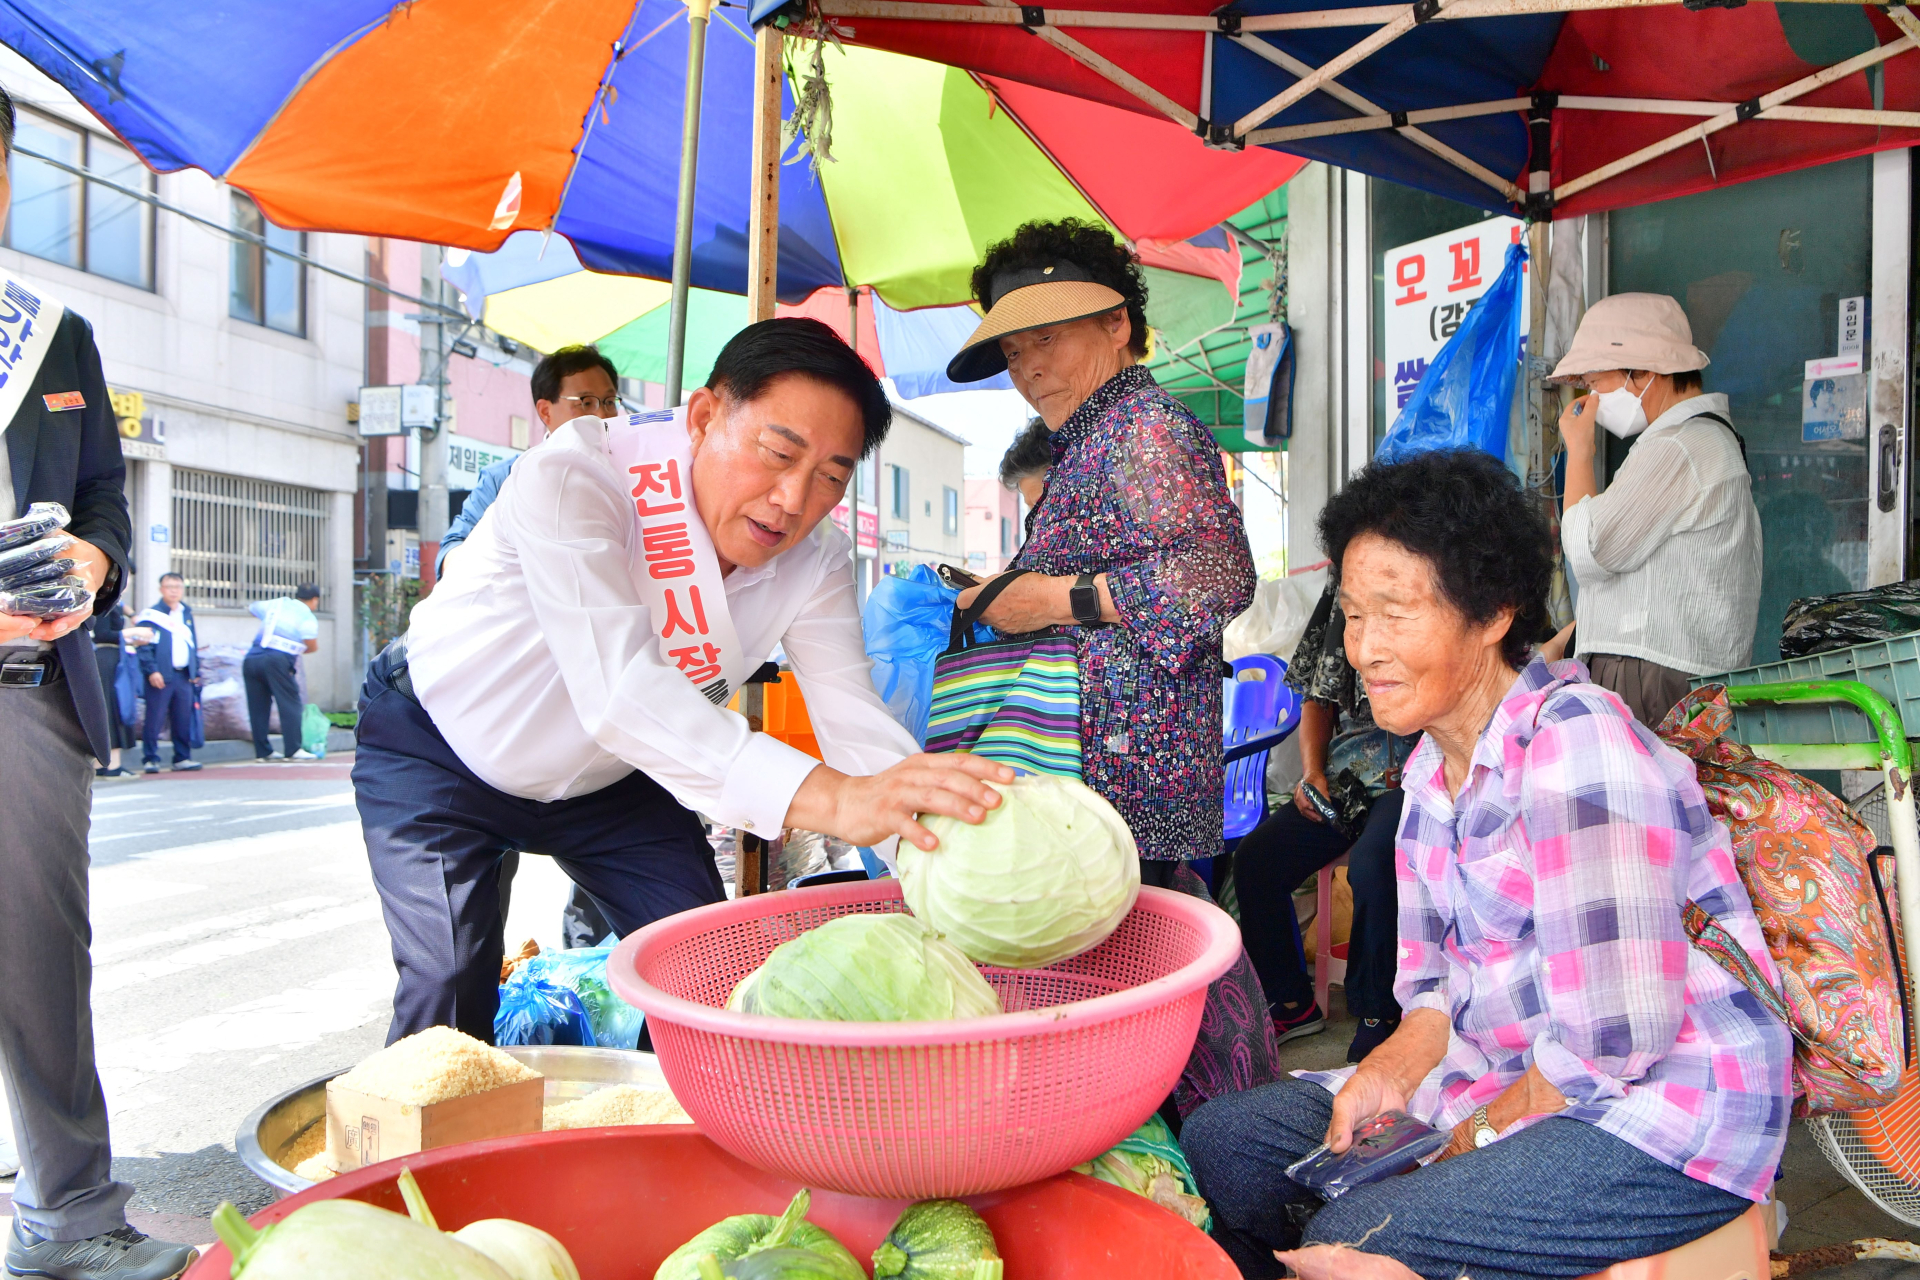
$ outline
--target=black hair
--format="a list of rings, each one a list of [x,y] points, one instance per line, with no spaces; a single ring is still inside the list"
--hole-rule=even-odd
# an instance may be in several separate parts
[[[1046,472],[1053,464],[1051,434],[1044,421],[1036,415],[1015,438],[1001,460],[999,467],[999,481],[1005,487],[1011,489],[1018,487],[1019,481],[1029,476]]]
[[[768,319],[748,325],[726,343],[715,362],[706,387],[741,401],[756,399],[777,378],[790,374],[808,377],[845,393],[859,410],[863,426],[862,459],[870,454],[886,439],[893,412],[880,381],[866,361],[848,345],[834,329],[818,320],[802,317]]]
[[[613,362],[591,344],[564,346],[545,356],[538,363],[530,379],[532,396],[535,401],[558,402],[561,384],[566,377],[596,368],[604,370],[617,390],[620,376]]]
[[[1525,665],[1530,646],[1547,632],[1547,603],[1554,560],[1551,531],[1542,501],[1524,490],[1507,466],[1483,451],[1461,450],[1424,453],[1395,464],[1371,463],[1328,502],[1317,522],[1321,543],[1337,570],[1352,540],[1369,533],[1393,542],[1430,563],[1438,593],[1476,625],[1490,621],[1502,608],[1513,607],[1514,618],[1501,644],[1503,659],[1515,669]]]
[[[163,585],[168,579],[174,579],[179,581],[184,585],[184,579],[183,575],[176,571],[168,571],[162,573],[157,581]]]
[[[1144,310],[1148,295],[1143,272],[1133,253],[1100,223],[1072,217],[1049,222],[1037,221],[1021,225],[1010,238],[989,246],[982,262],[973,271],[970,282],[973,297],[987,306],[994,278],[998,273],[1040,267],[1064,260],[1083,268],[1094,282],[1108,286],[1123,296],[1131,327],[1130,349],[1137,358],[1146,356],[1148,331]]]
[[[294,598],[301,601],[310,600],[316,600],[320,598],[321,592],[316,584],[309,582],[300,584],[294,592]]]
[[[1691,392],[1697,394],[1703,389],[1702,371],[1696,370],[1673,372],[1670,376],[1675,392]],[[1648,370],[1626,370],[1628,378],[1637,381],[1647,376]]]
[[[4,87],[0,87],[0,153],[10,159],[14,148],[16,125],[16,110],[13,98]]]

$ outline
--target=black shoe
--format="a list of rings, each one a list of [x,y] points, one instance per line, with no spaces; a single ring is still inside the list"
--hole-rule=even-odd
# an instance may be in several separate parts
[[[1398,1030],[1400,1019],[1363,1019],[1349,1048],[1346,1061],[1351,1064],[1358,1064],[1371,1052]]]
[[[115,767],[111,768],[96,768],[96,777],[118,777],[127,776],[128,771],[121,767]]]
[[[145,774],[157,774],[160,770],[160,764],[156,761],[149,761],[144,764],[142,771]]]
[[[1326,1025],[1325,1015],[1316,1002],[1311,1002],[1303,1009],[1290,1014],[1278,1009],[1273,1015],[1276,1044],[1283,1044],[1289,1041],[1319,1033]]]
[[[5,1272],[12,1277],[39,1277],[48,1280],[175,1280],[200,1256],[196,1248],[154,1240],[128,1226],[72,1243],[44,1240],[15,1218],[5,1253]]]

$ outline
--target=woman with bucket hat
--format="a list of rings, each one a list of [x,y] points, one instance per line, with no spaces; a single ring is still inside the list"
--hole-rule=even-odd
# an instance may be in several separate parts
[[[1687,691],[1690,677],[1746,666],[1750,661],[1761,586],[1762,536],[1742,441],[1732,425],[1725,394],[1703,393],[1700,373],[1710,358],[1693,344],[1688,319],[1676,300],[1666,295],[1628,292],[1603,299],[1589,309],[1552,377],[1581,382],[1588,390],[1558,420],[1568,457],[1560,538],[1578,590],[1574,644],[1596,683],[1617,693],[1643,724],[1655,728]],[[1595,470],[1596,427],[1633,442],[1626,461],[1601,493]]]

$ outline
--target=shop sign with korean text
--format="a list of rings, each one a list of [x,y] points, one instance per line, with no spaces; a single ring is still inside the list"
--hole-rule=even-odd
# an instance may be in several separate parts
[[[1520,242],[1524,226],[1517,218],[1495,217],[1474,225],[1387,250],[1385,256],[1383,375],[1390,384],[1387,412],[1389,420],[1407,403],[1430,362],[1461,325],[1469,310],[1499,277],[1509,245]],[[1520,301],[1521,315],[1529,314],[1530,271],[1523,283]],[[1524,354],[1526,326],[1522,325],[1520,354]]]

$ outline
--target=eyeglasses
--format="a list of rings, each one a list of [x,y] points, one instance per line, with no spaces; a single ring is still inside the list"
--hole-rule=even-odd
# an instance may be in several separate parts
[[[576,403],[583,412],[605,417],[617,414],[620,410],[620,403],[617,396],[601,397],[569,395],[560,397],[561,400]]]

